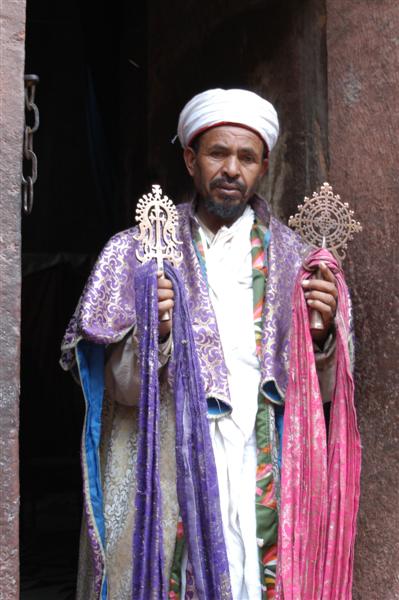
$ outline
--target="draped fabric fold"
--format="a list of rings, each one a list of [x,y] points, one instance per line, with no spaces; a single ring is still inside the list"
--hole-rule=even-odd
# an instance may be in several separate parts
[[[183,284],[176,270],[165,263],[166,276],[171,280],[174,289],[173,336],[174,350],[170,370],[175,401],[176,429],[177,494],[188,547],[188,556],[193,568],[196,590],[199,600],[232,600],[228,564],[223,534],[216,469],[210,437],[205,394],[201,380],[199,363],[195,347],[189,311]],[[137,473],[136,514],[133,538],[133,597],[138,600],[166,598],[167,592],[162,544],[160,475],[159,470],[159,405],[160,401],[158,375],[158,317],[156,264],[149,263],[138,268],[135,275],[136,305],[138,330],[141,379]]]
[[[133,537],[133,558],[132,597],[136,600],[159,600],[166,596],[166,583],[164,569],[163,538],[161,519],[162,504],[159,467],[160,457],[160,405],[158,371],[158,309],[156,273],[150,264],[137,269],[135,280],[137,320],[139,339],[140,375],[141,384],[140,389],[138,450],[137,461],[137,483],[135,503],[136,516]]]
[[[348,345],[350,334],[350,300],[343,274],[334,257],[325,250],[316,250],[309,257],[305,268],[301,268],[294,288],[289,380],[285,403],[279,535],[279,569],[276,600],[348,600],[352,598],[352,575],[356,522],[359,500],[361,449],[354,405],[354,387]],[[331,409],[328,442],[309,326],[308,310],[301,283],[312,275],[308,269],[314,269],[320,260],[324,261],[336,277],[338,292],[338,306],[336,320],[336,348],[337,364],[336,383]]]

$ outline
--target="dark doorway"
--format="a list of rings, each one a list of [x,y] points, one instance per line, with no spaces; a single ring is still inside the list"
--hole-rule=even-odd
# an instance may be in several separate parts
[[[188,0],[175,3],[117,0],[111,4],[89,0],[67,2],[27,1],[26,71],[40,76],[36,97],[42,120],[34,142],[40,166],[32,215],[23,219],[22,355],[21,378],[21,600],[65,600],[74,598],[81,511],[81,487],[79,450],[84,408],[79,387],[58,365],[61,338],[98,252],[114,232],[132,225],[135,202],[156,181],[178,202],[186,197],[190,183],[184,172],[178,143],[171,145],[180,108],[192,95],[209,87],[241,87],[254,89],[274,102],[280,114],[282,133],[263,192],[268,195],[277,213],[285,219],[303,196],[325,179],[326,161],[325,3],[318,0],[235,0],[207,3]]]
[[[41,117],[41,124],[34,141],[39,163],[39,176],[35,189],[35,202],[32,214],[23,220],[22,354],[21,375],[21,599],[65,599],[74,597],[81,512],[80,440],[83,418],[83,406],[80,390],[70,375],[63,372],[58,364],[60,344],[67,323],[73,312],[86,278],[101,247],[112,234],[132,224],[131,199],[141,194],[146,185],[146,121],[147,99],[146,68],[147,20],[145,2],[140,6],[121,0],[111,5],[92,1],[60,3],[43,0],[27,4],[26,73],[37,73],[40,78],[36,98]]]

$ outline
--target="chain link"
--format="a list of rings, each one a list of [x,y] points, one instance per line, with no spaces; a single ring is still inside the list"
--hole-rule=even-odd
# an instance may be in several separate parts
[[[24,79],[25,85],[25,124],[23,150],[24,168],[30,163],[30,174],[23,170],[22,177],[22,200],[24,212],[29,215],[32,211],[34,196],[34,185],[37,179],[38,170],[37,169],[37,157],[33,149],[33,134],[38,130],[40,122],[38,106],[35,103],[35,96],[36,86],[39,81],[38,75],[25,75]],[[33,115],[33,121],[30,126],[27,122],[27,117],[29,113]]]

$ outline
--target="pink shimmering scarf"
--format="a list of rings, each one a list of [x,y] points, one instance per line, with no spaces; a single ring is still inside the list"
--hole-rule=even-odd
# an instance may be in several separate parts
[[[354,404],[354,387],[348,345],[350,334],[350,301],[343,274],[334,257],[325,250],[317,250],[309,257],[307,267],[314,268],[322,259],[335,275],[338,289],[338,309],[336,319],[336,383],[331,407],[328,443],[326,432],[322,401],[315,365],[312,341],[309,327],[308,310],[300,282],[312,275],[302,268],[295,285],[290,354],[290,373],[285,405],[279,536],[279,569],[276,600],[350,600],[352,596],[352,579],[356,522],[359,500],[361,449]]]

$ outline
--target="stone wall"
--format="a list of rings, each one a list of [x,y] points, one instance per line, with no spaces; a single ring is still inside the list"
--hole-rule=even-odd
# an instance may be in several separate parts
[[[18,446],[19,412],[19,357],[20,335],[20,259],[21,245],[20,224],[21,206],[20,193],[23,122],[23,92],[25,17],[25,1],[2,3],[0,21],[0,199],[0,346],[1,350],[0,369],[0,591],[1,600],[17,600],[19,596],[19,567],[18,544],[19,493]]]
[[[351,285],[355,308],[357,343],[356,375],[358,412],[363,448],[362,490],[356,556],[354,600],[397,600],[399,596],[399,429],[398,308],[399,288],[397,239],[399,223],[399,34],[399,8],[396,0],[327,0],[327,47],[328,53],[330,178],[343,197],[351,203],[365,230],[352,244],[345,267]]]

